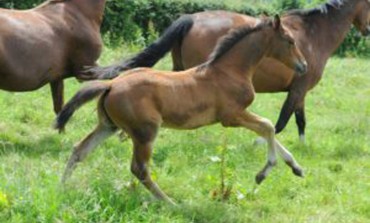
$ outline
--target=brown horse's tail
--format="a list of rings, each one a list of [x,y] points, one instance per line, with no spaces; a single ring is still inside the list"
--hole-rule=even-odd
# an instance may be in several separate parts
[[[86,72],[95,77],[102,79],[111,79],[119,75],[120,72],[130,69],[138,67],[152,67],[172,49],[175,43],[182,42],[184,35],[185,37],[193,25],[193,18],[189,15],[183,15],[178,19],[174,22],[166,30],[157,40],[146,48],[141,52],[135,56],[118,64],[105,67],[96,67],[88,69]]]
[[[72,116],[74,112],[87,102],[97,97],[111,88],[111,86],[110,82],[96,81],[94,81],[77,92],[72,98],[63,108],[59,113],[55,119],[53,127],[58,130],[61,131],[63,130],[66,124]]]

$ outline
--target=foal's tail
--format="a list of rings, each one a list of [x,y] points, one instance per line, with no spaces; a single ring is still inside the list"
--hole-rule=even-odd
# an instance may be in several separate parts
[[[59,113],[55,119],[53,127],[58,130],[61,131],[63,130],[66,124],[72,116],[74,112],[87,102],[97,97],[111,88],[111,86],[110,82],[97,81],[93,81],[88,85],[83,88],[76,93],[73,97],[63,108]]]
[[[118,64],[105,67],[96,67],[88,69],[86,72],[97,78],[102,79],[111,79],[119,75],[120,72],[130,69],[138,67],[152,67],[171,50],[175,43],[183,41],[183,37],[185,37],[192,27],[194,22],[191,15],[184,15],[171,24],[160,37],[160,38],[146,48],[141,52],[135,56]]]

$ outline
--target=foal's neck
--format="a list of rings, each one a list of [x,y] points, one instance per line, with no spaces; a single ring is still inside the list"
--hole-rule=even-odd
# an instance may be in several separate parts
[[[246,36],[237,43],[224,55],[215,62],[214,62],[209,65],[224,72],[222,73],[228,74],[234,76],[238,76],[244,79],[252,76],[255,70],[264,57],[269,53],[270,47],[270,38],[266,31],[262,30],[250,34]]]

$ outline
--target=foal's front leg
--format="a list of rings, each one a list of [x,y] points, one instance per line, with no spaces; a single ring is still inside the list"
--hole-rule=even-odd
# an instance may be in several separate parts
[[[268,151],[267,162],[263,169],[256,175],[255,179],[258,185],[265,179],[277,162],[276,155],[276,150],[274,138],[275,132],[274,126],[273,126],[272,122],[264,118],[258,116],[252,113],[246,111],[242,112],[224,123],[222,124],[225,126],[244,127],[251,130],[255,132],[266,140],[268,144]]]
[[[233,118],[233,121],[230,122],[229,126],[242,126],[251,130],[255,132],[266,140],[268,144],[268,155],[267,162],[263,169],[256,175],[256,182],[259,184],[265,179],[271,170],[277,163],[276,156],[276,150],[278,150],[280,154],[288,166],[289,165],[292,169],[294,174],[299,176],[303,176],[303,172],[299,165],[289,151],[282,146],[275,138],[275,130],[272,122],[267,119],[258,116],[252,113],[246,111],[240,114]]]

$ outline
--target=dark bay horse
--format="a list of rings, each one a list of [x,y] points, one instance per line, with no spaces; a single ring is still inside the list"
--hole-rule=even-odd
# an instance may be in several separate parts
[[[46,84],[50,83],[55,113],[61,110],[63,103],[63,79],[73,76],[80,79],[91,78],[81,72],[85,66],[94,65],[101,52],[102,43],[100,33],[100,28],[106,0],[49,0],[33,9],[27,10],[16,10],[0,9],[0,89],[11,91],[30,91],[38,89]]]
[[[82,161],[98,144],[110,136],[120,128],[131,137],[134,147],[131,169],[132,173],[158,198],[172,202],[151,178],[149,171],[149,162],[153,148],[153,144],[160,126],[179,129],[192,129],[220,122],[225,127],[243,127],[251,130],[268,140],[268,159],[266,164],[256,177],[256,182],[261,183],[276,163],[276,151],[280,154],[296,176],[303,176],[302,170],[289,151],[282,146],[275,138],[274,126],[270,121],[245,110],[252,102],[254,98],[254,88],[251,81],[255,70],[262,59],[268,56],[280,61],[288,67],[302,74],[307,68],[306,61],[296,46],[290,33],[281,27],[279,16],[273,20],[263,21],[255,27],[248,26],[239,28],[225,37],[215,49],[209,61],[195,68],[177,72],[159,71],[148,68],[134,69],[121,76],[109,81],[96,81],[82,89],[68,102],[56,119],[55,126],[59,130],[63,128],[75,111],[86,102],[101,95],[98,105],[99,122],[96,128],[76,146],[68,162],[62,181],[64,182],[70,175],[78,162]]]
[[[291,32],[298,46],[308,62],[308,70],[307,75],[303,76],[294,75],[294,71],[275,59],[269,58],[264,59],[254,75],[253,82],[256,92],[289,92],[275,127],[277,133],[282,132],[294,111],[301,141],[304,141],[305,127],[306,123],[304,106],[306,93],[316,85],[322,77],[323,71],[329,57],[338,47],[349,31],[352,24],[365,35],[369,33],[370,7],[370,0],[332,0],[316,8],[305,10],[295,10],[287,12],[282,18],[283,26]],[[160,38],[136,56],[120,64],[102,68],[92,69],[94,75],[100,75],[101,79],[111,78],[118,75],[120,71],[136,67],[151,67],[168,52],[172,50],[173,70],[181,70],[195,66],[207,60],[218,39],[234,28],[244,25],[254,26],[259,23],[259,19],[240,14],[222,11],[209,11],[183,16],[173,23]]]

